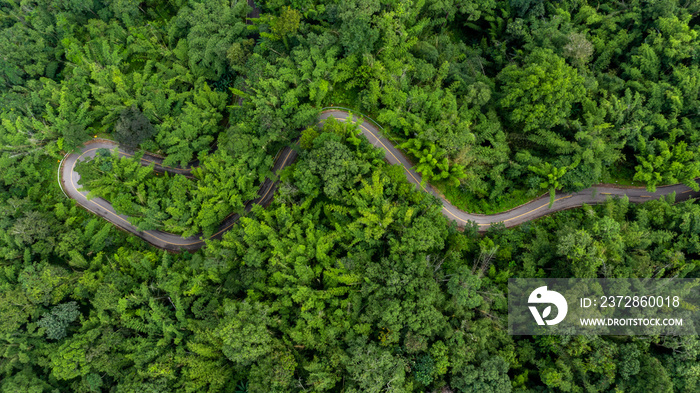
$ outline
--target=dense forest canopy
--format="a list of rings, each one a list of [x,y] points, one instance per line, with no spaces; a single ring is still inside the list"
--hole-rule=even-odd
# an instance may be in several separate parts
[[[243,0],[87,0],[0,0],[0,392],[479,392],[691,392],[700,390],[698,337],[512,336],[507,335],[507,279],[513,277],[698,277],[700,261],[700,207],[693,200],[677,204],[672,197],[637,205],[622,199],[563,212],[510,229],[498,225],[481,236],[473,224],[459,229],[440,214],[440,202],[408,184],[401,168],[387,165],[381,152],[357,135],[357,125],[330,120],[317,127],[317,117],[324,107],[338,104],[373,117],[408,155],[420,173],[460,208],[486,213],[507,209],[545,192],[581,190],[598,183],[641,184],[651,190],[663,184],[684,183],[696,190],[700,169],[700,3],[696,1],[476,0],[260,1],[257,19]],[[220,239],[193,253],[172,254],[152,247],[77,206],[60,188],[55,174],[62,157],[93,138],[110,138],[137,152],[134,158],[120,158],[108,149],[78,166],[82,187],[109,202],[141,229],[158,229],[186,236],[211,233],[225,216],[242,209],[266,177],[281,181],[273,204],[255,208]],[[197,165],[191,176],[161,174],[138,162],[142,149],[165,157],[165,166]],[[297,163],[277,175],[270,170],[277,151],[299,140]]]

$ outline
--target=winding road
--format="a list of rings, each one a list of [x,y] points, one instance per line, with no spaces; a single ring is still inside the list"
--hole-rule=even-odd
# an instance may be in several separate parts
[[[474,214],[462,211],[454,206],[442,196],[429,184],[421,185],[421,176],[412,169],[412,164],[393,144],[386,139],[374,125],[353,116],[352,120],[357,121],[362,133],[372,145],[383,150],[385,154],[385,158],[390,164],[402,166],[408,180],[421,191],[432,194],[440,200],[443,206],[442,213],[448,218],[457,222],[458,226],[463,227],[470,221],[478,223],[480,233],[486,231],[490,225],[501,222],[510,227],[559,211],[591,204],[603,203],[608,197],[626,195],[631,202],[643,202],[676,192],[676,201],[699,197],[699,193],[682,184],[658,187],[656,192],[651,193],[641,188],[628,188],[609,186],[595,186],[576,193],[557,193],[553,206],[549,209],[549,196],[544,196],[506,212],[490,215]],[[66,156],[59,167],[61,186],[66,194],[84,208],[104,218],[120,228],[142,238],[156,247],[172,251],[196,250],[204,246],[206,240],[201,235],[183,238],[175,234],[155,230],[141,231],[128,222],[128,217],[117,213],[109,202],[101,198],[87,199],[87,192],[79,191],[81,187],[78,183],[81,177],[75,170],[76,164],[80,161],[92,158],[100,148],[113,149],[118,146],[120,156],[132,156],[133,154],[112,141],[96,139],[87,143],[79,150]],[[257,198],[246,203],[245,210],[249,212],[254,204],[267,205],[273,198],[278,184],[267,178],[260,186]],[[162,165],[163,158],[144,153],[141,164],[146,165],[154,164],[155,171],[166,171],[170,173],[188,175],[192,167],[182,168],[170,167]],[[279,152],[274,162],[273,171],[276,173],[293,163],[298,153],[291,147],[286,147]],[[209,239],[218,239],[238,221],[239,214],[230,214]],[[340,121],[346,121],[351,116],[348,112],[336,109],[330,109],[322,112],[318,119],[321,123],[330,116]]]

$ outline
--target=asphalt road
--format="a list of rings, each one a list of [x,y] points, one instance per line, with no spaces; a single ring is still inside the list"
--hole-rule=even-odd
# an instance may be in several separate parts
[[[410,168],[414,166],[390,141],[385,138],[373,124],[365,121],[359,125],[363,134],[371,144],[384,150],[386,159],[389,163],[402,166],[409,182],[415,184],[418,189],[436,196],[441,202],[443,206],[442,213],[448,218],[455,221],[461,227],[470,221],[478,223],[480,232],[486,231],[490,225],[500,222],[504,223],[507,228],[559,211],[582,206],[584,204],[596,204],[603,203],[609,197],[622,196],[626,195],[630,201],[640,203],[676,192],[676,202],[700,196],[700,192],[696,192],[682,184],[660,187],[653,193],[647,192],[645,188],[628,188],[605,185],[591,187],[576,193],[556,193],[555,202],[549,209],[549,195],[534,200],[506,212],[490,215],[467,213],[455,207],[441,195],[429,184],[421,185],[421,176]],[[331,109],[323,112],[319,118],[324,119],[332,116],[340,120],[346,120],[349,115],[344,111]],[[357,121],[356,116],[352,119]]]
[[[120,145],[112,141],[99,139],[88,142],[78,151],[67,156],[64,160],[60,169],[61,177],[61,184],[66,194],[84,208],[109,221],[119,228],[138,236],[157,247],[171,251],[196,250],[206,245],[201,233],[195,236],[183,238],[175,234],[155,230],[141,231],[130,223],[127,216],[116,213],[111,204],[102,198],[87,199],[88,192],[78,191],[83,187],[79,184],[80,176],[75,170],[75,166],[78,162],[94,157],[98,149],[103,148],[111,150]],[[260,186],[257,198],[245,204],[245,210],[249,212],[254,204],[266,205],[272,201],[277,186],[276,182],[266,179]],[[161,158],[145,154],[142,160],[142,165],[154,164],[155,171],[174,173],[189,176],[192,167],[179,168],[164,166]],[[280,151],[274,163],[273,170],[276,172],[292,163],[296,158],[297,152],[289,146]],[[239,215],[234,213],[228,216],[209,239],[218,239],[239,220]],[[132,152],[119,149],[119,156],[132,156]]]
[[[681,184],[662,187],[658,187],[656,192],[650,193],[642,188],[626,188],[610,186],[597,186],[575,193],[557,193],[554,205],[548,209],[549,200],[548,196],[537,199],[506,212],[491,215],[473,214],[462,211],[452,205],[429,184],[421,185],[421,176],[411,169],[413,165],[389,140],[382,136],[378,129],[369,122],[363,121],[359,125],[363,134],[371,144],[385,151],[385,158],[390,164],[402,166],[408,180],[420,190],[434,195],[443,205],[442,213],[462,227],[470,221],[477,223],[481,232],[486,231],[491,224],[503,222],[508,228],[555,212],[588,204],[603,203],[608,197],[625,195],[633,202],[645,202],[675,192],[677,201],[693,198],[697,198],[700,194]],[[116,213],[109,202],[101,198],[87,199],[87,192],[78,191],[81,187],[78,183],[80,176],[75,170],[76,163],[93,157],[100,148],[113,149],[118,146],[120,156],[132,156],[131,152],[120,147],[113,141],[99,139],[88,142],[80,150],[69,155],[65,158],[60,169],[62,186],[66,194],[84,208],[104,218],[120,228],[142,238],[156,247],[172,251],[197,250],[205,245],[207,239],[203,239],[201,234],[187,238],[161,231],[141,231],[129,223],[128,217]],[[267,178],[261,185],[258,191],[258,198],[246,203],[245,210],[249,212],[254,204],[267,205],[273,198],[278,184]],[[162,166],[162,158],[152,155],[143,155],[142,165],[154,164],[155,171],[164,171],[188,176],[192,167],[181,168]],[[276,173],[283,168],[292,164],[298,155],[292,147],[286,147],[278,153],[272,170]],[[218,239],[239,220],[239,214],[230,214],[209,239]],[[349,115],[346,111],[331,109],[321,113],[319,121],[332,117],[342,121],[348,120]]]

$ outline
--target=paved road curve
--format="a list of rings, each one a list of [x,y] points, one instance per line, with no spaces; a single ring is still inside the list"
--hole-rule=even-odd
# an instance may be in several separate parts
[[[548,208],[549,196],[540,198],[506,212],[492,215],[471,214],[458,209],[448,202],[429,184],[421,185],[421,176],[411,169],[411,163],[394,145],[381,135],[378,129],[370,123],[362,121],[359,125],[363,134],[372,145],[384,150],[386,159],[390,164],[401,165],[404,169],[407,179],[420,190],[435,195],[443,204],[442,213],[448,218],[457,222],[460,227],[471,221],[478,223],[480,231],[484,231],[493,223],[504,222],[506,227],[511,227],[555,212],[588,204],[603,203],[608,197],[627,195],[631,202],[643,202],[676,192],[678,201],[700,196],[700,192],[694,192],[689,187],[680,184],[662,187],[658,187],[656,193],[650,193],[641,188],[626,188],[606,186],[593,187],[576,193],[557,193],[555,202],[552,208]],[[116,213],[109,202],[100,198],[86,199],[87,192],[78,191],[81,187],[78,183],[80,176],[75,170],[76,162],[94,157],[98,148],[114,149],[120,145],[108,140],[95,140],[87,143],[78,151],[65,157],[60,169],[61,177],[61,185],[67,195],[88,210],[106,219],[118,227],[136,235],[157,247],[171,251],[196,250],[204,246],[205,242],[201,235],[185,238],[173,234],[160,231],[141,231],[129,223],[128,217]],[[245,208],[248,212],[254,204],[267,205],[273,198],[278,184],[268,179],[260,185],[257,198],[246,203]],[[186,175],[191,171],[191,167],[179,168],[163,166],[161,158],[150,155],[143,155],[142,164],[147,165],[154,164],[155,170]],[[293,148],[287,146],[277,156],[272,169],[276,172],[293,163],[298,153]],[[233,214],[225,219],[211,239],[218,239],[239,220],[239,214]],[[331,109],[322,112],[319,118],[321,122],[331,116],[343,122],[349,118],[350,114],[342,110]],[[131,153],[119,148],[119,156],[131,156]]]
[[[87,192],[78,191],[83,187],[79,184],[80,176],[75,170],[77,162],[93,158],[99,148],[113,149],[118,147],[120,156],[133,156],[131,152],[123,150],[116,142],[98,139],[88,142],[78,151],[65,157],[60,169],[61,177],[61,186],[68,197],[75,199],[78,204],[90,211],[104,218],[120,228],[138,236],[155,246],[164,249],[173,251],[190,250],[197,250],[205,245],[205,241],[202,237],[201,233],[195,236],[183,238],[175,234],[154,230],[142,231],[129,223],[127,216],[116,213],[111,204],[102,198],[87,199]],[[249,212],[254,204],[266,205],[273,199],[277,183],[267,179],[260,186],[257,198],[245,204],[245,210]],[[154,164],[154,170],[161,172],[165,171],[188,176],[192,168],[175,168],[162,165],[162,158],[145,154],[142,159],[142,165]],[[274,163],[273,170],[276,172],[292,163],[296,158],[297,152],[289,146],[279,152]],[[219,239],[225,231],[231,228],[239,220],[239,215],[234,213],[228,216],[213,235],[208,239]]]
[[[413,165],[392,143],[382,136],[375,126],[368,122],[364,122],[360,124],[361,131],[373,145],[384,150],[387,161],[392,164],[403,166],[406,176],[411,183],[415,184],[418,189],[431,194],[439,198],[443,206],[442,213],[450,219],[456,221],[459,226],[464,226],[469,220],[477,223],[481,232],[485,231],[493,223],[503,222],[507,228],[559,211],[581,206],[585,204],[592,204],[603,203],[610,196],[627,196],[631,202],[643,202],[676,192],[676,201],[686,200],[692,197],[697,198],[700,194],[682,184],[660,187],[653,194],[642,188],[627,188],[611,186],[595,186],[576,193],[557,193],[553,207],[548,209],[549,201],[549,195],[542,197],[503,213],[488,215],[468,213],[455,207],[443,197],[430,184],[421,185],[421,176],[411,169]],[[346,120],[350,115],[344,111],[331,109],[323,112],[320,119],[334,117],[340,120]]]

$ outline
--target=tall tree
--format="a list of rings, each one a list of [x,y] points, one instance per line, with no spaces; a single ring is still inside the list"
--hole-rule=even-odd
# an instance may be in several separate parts
[[[151,138],[155,135],[155,129],[151,123],[135,105],[123,110],[115,126],[114,137],[119,143],[133,148],[141,144],[142,142]]]
[[[507,117],[513,125],[520,128],[525,132],[536,132],[542,130],[547,130],[560,125],[564,125],[569,118],[574,104],[580,102],[585,95],[585,90],[582,77],[560,57],[551,50],[538,48],[526,57],[522,66],[512,64],[504,68],[498,75],[498,79],[502,84],[503,95],[498,104],[506,111]]]

